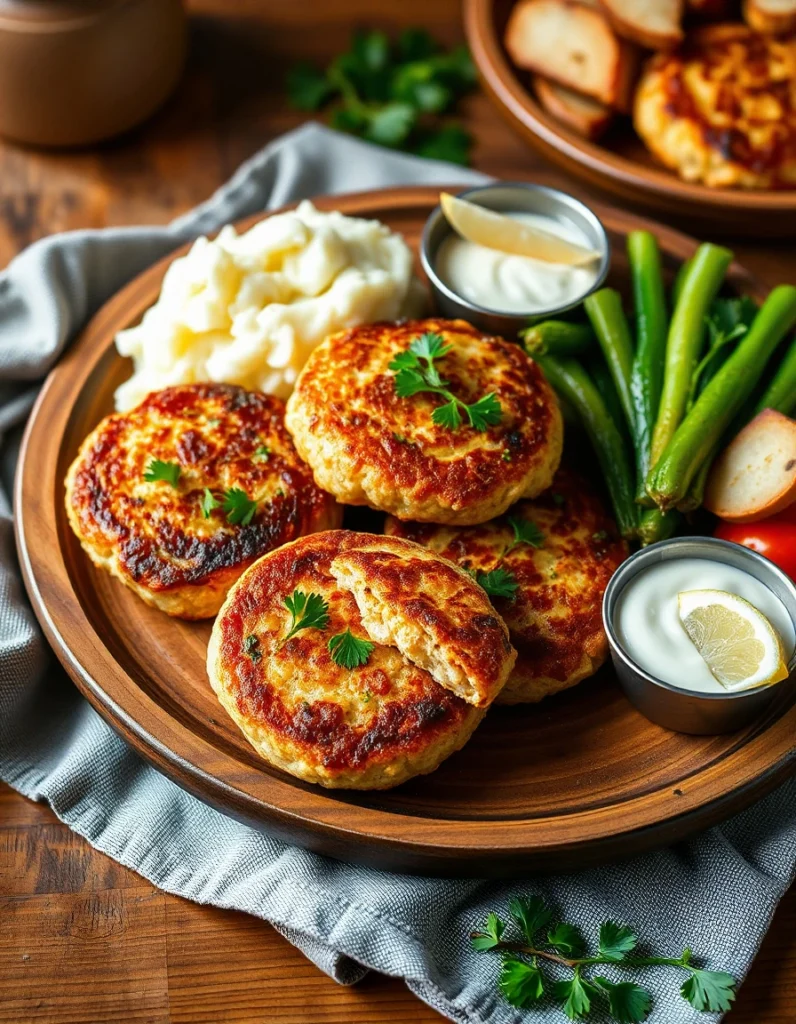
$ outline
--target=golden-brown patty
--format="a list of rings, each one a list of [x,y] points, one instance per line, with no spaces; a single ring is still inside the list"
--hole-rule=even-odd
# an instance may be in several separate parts
[[[533,496],[548,486],[562,454],[563,426],[556,398],[537,365],[516,345],[484,334],[463,321],[433,319],[401,323],[364,325],[331,337],[311,354],[288,401],[286,421],[299,451],[313,469],[317,483],[344,503],[384,509],[402,519],[461,524],[479,523],[501,513],[521,496]],[[396,371],[388,365],[424,333],[439,335],[450,350],[434,363],[452,393],[468,405],[494,392],[500,404],[500,422],[482,431],[470,426],[465,416],[457,429],[435,424],[431,416],[447,399],[425,391],[402,399],[396,392]]]
[[[232,589],[213,627],[208,653],[208,676],[221,702],[252,745],[267,761],[305,780],[326,786],[364,789],[392,787],[417,774],[427,773],[466,742],[485,712],[439,684],[428,671],[414,663],[414,654],[368,633],[354,595],[334,575],[355,564],[372,583],[391,578],[391,569],[357,560],[356,555],[399,554],[409,568],[406,591],[400,598],[396,619],[415,618],[422,627],[428,614],[434,623],[462,616],[459,626],[466,633],[464,615],[470,615],[469,633],[482,632],[481,672],[490,663],[497,677],[488,687],[492,695],[505,680],[514,657],[505,628],[478,587],[459,570],[409,542],[346,531],[329,531],[301,539],[270,553],[251,566]],[[327,620],[289,636],[292,616],[284,601],[296,592],[323,598]],[[345,631],[373,643],[366,663],[350,669],[335,662],[328,641]],[[413,556],[422,561],[429,579],[438,579],[442,591],[433,612],[424,594],[417,610],[412,608],[410,594],[417,581],[410,568]],[[457,642],[471,650],[472,636],[459,635],[454,628],[438,641],[450,651]],[[448,597],[456,607],[444,608]]]
[[[284,426],[284,403],[277,398],[227,385],[202,383],[168,388],[151,394],[131,412],[109,416],[86,438],[66,477],[66,506],[70,524],[89,556],[149,603],[173,615],[195,619],[215,615],[229,587],[249,564],[266,552],[301,535],[339,525],[342,509],[315,485],[309,468],[301,461]],[[168,479],[146,480],[155,459],[167,464],[177,476],[175,486]],[[237,515],[223,504],[230,491],[239,491],[240,511]]]
[[[671,53],[655,55],[649,62],[635,94],[634,126],[653,153],[667,166],[677,171],[684,179],[718,187],[769,188],[796,186],[796,36],[777,38],[757,34],[739,23],[706,27],[690,34],[684,47]]]
[[[499,567],[511,571],[518,587],[513,599],[494,597],[492,602],[508,624],[511,640],[518,652],[517,662],[496,703],[532,702],[574,685],[595,672],[608,653],[601,617],[602,598],[609,579],[628,552],[625,544],[588,483],[570,471],[559,469],[550,490],[532,501],[520,501],[504,516],[477,527],[461,528],[402,523],[389,517],[385,528],[388,534],[413,540],[444,557],[476,572],[489,572]],[[510,518],[538,527],[537,547],[525,542],[512,546],[516,534]]]

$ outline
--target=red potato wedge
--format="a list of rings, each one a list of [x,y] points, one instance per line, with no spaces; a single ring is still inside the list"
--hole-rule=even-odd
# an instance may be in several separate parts
[[[579,135],[590,140],[596,140],[601,136],[613,120],[614,112],[611,108],[590,97],[584,96],[566,87],[538,75],[533,77],[533,87],[539,101],[545,110]]]
[[[796,31],[796,0],[744,0],[743,12],[745,21],[754,30],[764,34],[781,35]]]
[[[740,431],[715,462],[711,470],[706,489],[704,506],[725,521],[741,523],[755,521],[778,513],[796,501],[796,421],[772,409],[765,409]]]
[[[511,58],[518,67],[535,72],[560,84],[624,112],[629,111],[639,64],[637,49],[617,36],[602,11],[572,0],[520,0],[513,9],[505,33],[505,46]]]
[[[618,34],[629,40],[654,50],[674,48],[684,39],[681,25],[683,13],[683,0],[600,0],[602,6]]]

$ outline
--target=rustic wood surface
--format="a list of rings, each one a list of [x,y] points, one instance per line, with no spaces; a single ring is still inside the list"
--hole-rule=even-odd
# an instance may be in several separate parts
[[[118,1024],[124,1022],[261,1022],[272,1024],[403,1024],[441,1021],[440,1016],[421,1004],[396,980],[371,977],[353,989],[342,988],[324,976],[268,926],[247,916],[194,905],[163,893],[94,850],[57,821],[50,811],[0,786],[0,1024]],[[169,220],[207,196],[247,156],[300,119],[286,109],[280,87],[285,68],[298,57],[323,59],[344,46],[352,25],[375,23],[389,29],[422,22],[448,42],[461,37],[457,0],[401,0],[316,0],[311,4],[280,4],[273,0],[193,0],[192,53],[186,78],[172,101],[146,126],[100,148],[70,153],[40,153],[0,144],[0,266],[37,237],[68,228]],[[796,894],[784,898],[762,950],[728,1020],[732,1024],[790,1024],[796,1017]],[[530,178],[542,171],[541,162],[501,123],[484,97],[476,95],[465,104],[465,116],[477,139],[476,166],[497,175]],[[790,246],[769,243],[736,245],[738,256],[753,272],[770,281],[793,279],[796,261]]]

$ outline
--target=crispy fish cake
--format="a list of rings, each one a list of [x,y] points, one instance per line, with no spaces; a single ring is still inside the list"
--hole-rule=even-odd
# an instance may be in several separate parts
[[[464,321],[434,319],[393,324],[369,324],[332,336],[312,353],[288,402],[286,421],[300,454],[311,465],[317,483],[345,504],[368,505],[404,519],[465,525],[483,522],[505,511],[517,498],[533,496],[548,487],[560,459],[563,440],[562,420],[556,398],[537,365],[517,345],[485,335]],[[426,390],[402,399],[396,392],[396,372],[389,364],[423,334],[439,335],[449,350],[433,363],[449,391],[469,405],[493,393],[499,402],[499,421],[480,430],[472,427],[461,409],[462,424],[454,427],[435,424],[431,415],[449,400]]]
[[[418,774],[428,773],[465,743],[485,712],[439,684],[408,650],[400,650],[391,638],[370,634],[354,594],[338,581],[344,568],[354,565],[375,582],[381,570],[356,559],[356,554],[401,553],[409,564],[413,553],[442,587],[436,614],[445,617],[445,593],[459,600],[449,619],[469,615],[471,633],[483,628],[482,646],[496,649],[481,656],[480,666],[493,663],[496,676],[488,688],[492,695],[504,681],[514,658],[505,629],[483,594],[461,571],[408,542],[345,531],[329,531],[301,539],[270,553],[253,565],[231,590],[213,628],[208,653],[208,677],[220,701],[257,752],[270,763],[302,779],[328,787],[364,789],[390,788]],[[373,645],[365,649],[366,663],[347,667],[332,658],[329,641],[347,631]],[[293,595],[305,595],[305,609],[312,604],[311,625],[293,630],[296,620],[285,604]],[[405,597],[397,617],[406,618],[414,613]],[[451,647],[459,639],[453,630],[446,641],[451,657],[460,657]],[[425,600],[417,614],[421,621],[426,609]]]
[[[709,186],[763,189],[796,186],[796,36],[777,38],[757,34],[740,24],[713,25],[690,34],[684,47],[671,53],[655,55],[649,62],[635,94],[634,127],[654,154],[667,166],[677,171],[685,180],[701,182]]]
[[[315,485],[309,469],[299,458],[284,425],[284,403],[279,399],[233,386],[203,383],[172,387],[153,393],[131,412],[109,416],[86,438],[66,477],[66,507],[70,524],[92,561],[117,577],[148,603],[175,616],[191,619],[210,617],[218,611],[230,586],[251,563],[266,552],[301,535],[339,525],[342,509]]]
[[[493,603],[506,622],[519,656],[507,683],[497,698],[498,703],[533,702],[574,685],[593,674],[607,657],[607,643],[601,620],[602,597],[611,575],[628,554],[612,520],[605,515],[602,504],[585,481],[565,469],[558,471],[551,490],[534,500],[517,503],[507,515],[480,526],[463,529],[422,524],[408,524],[389,517],[385,527],[388,534],[413,540],[469,569],[488,573],[499,566],[512,572],[517,588],[514,598],[493,598]],[[517,543],[524,525],[528,540]]]

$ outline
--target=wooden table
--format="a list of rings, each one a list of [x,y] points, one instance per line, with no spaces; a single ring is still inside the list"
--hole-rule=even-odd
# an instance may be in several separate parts
[[[271,1024],[425,1024],[443,1019],[411,996],[400,981],[373,977],[348,990],[329,980],[269,926],[246,915],[198,906],[160,892],[140,877],[93,850],[43,808],[0,786],[0,1024],[89,1024],[267,1022]],[[288,4],[265,0],[192,0],[192,50],[187,75],[175,98],[146,126],[100,148],[70,153],[40,153],[0,143],[0,266],[41,235],[70,228],[167,221],[203,199],[255,150],[302,120],[285,107],[281,86],[286,67],[297,58],[324,60],[343,47],[354,24],[376,24],[391,30],[422,23],[448,43],[461,37],[457,0],[325,0]],[[759,957],[728,1020],[732,1024],[791,1024],[796,1018],[796,896],[784,899]],[[529,178],[547,169],[501,122],[482,95],[466,102],[464,115],[476,137],[475,166],[504,177]],[[736,245],[739,256],[765,280],[793,279],[796,259],[785,245]]]

